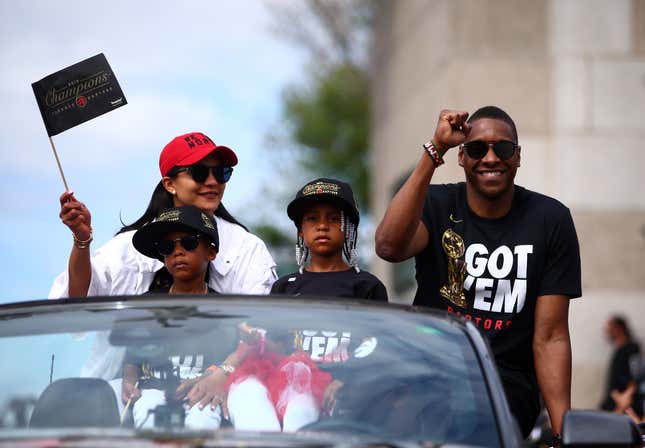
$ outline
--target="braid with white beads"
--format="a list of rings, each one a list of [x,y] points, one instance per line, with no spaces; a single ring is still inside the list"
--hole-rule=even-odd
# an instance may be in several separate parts
[[[299,273],[302,274],[308,258],[309,256],[309,249],[304,243],[304,239],[299,235],[297,236],[296,253],[296,261],[299,268]]]
[[[346,218],[344,212],[341,212],[341,231],[344,231],[345,235],[345,241],[343,247],[343,253],[349,265],[354,268],[357,273],[359,273],[357,249],[356,250],[358,233],[357,232],[357,225]]]

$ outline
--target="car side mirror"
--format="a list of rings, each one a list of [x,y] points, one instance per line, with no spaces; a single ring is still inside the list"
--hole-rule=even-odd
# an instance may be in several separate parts
[[[562,426],[562,447],[570,448],[579,447],[605,447],[626,448],[641,447],[641,435],[638,428],[631,419],[625,415],[601,411],[571,410],[564,414]]]

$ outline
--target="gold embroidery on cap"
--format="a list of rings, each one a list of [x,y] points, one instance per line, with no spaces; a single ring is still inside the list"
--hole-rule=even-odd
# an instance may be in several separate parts
[[[178,210],[171,210],[163,212],[162,212],[157,219],[158,222],[175,221],[179,221],[180,213]]]
[[[305,186],[302,191],[302,195],[321,194],[329,194],[338,195],[339,189],[340,191],[340,186],[336,184],[332,183],[322,182],[316,182],[316,183]]]

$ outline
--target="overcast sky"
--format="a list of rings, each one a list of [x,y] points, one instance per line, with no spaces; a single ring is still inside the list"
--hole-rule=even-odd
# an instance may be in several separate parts
[[[240,162],[226,191],[224,204],[243,221],[248,222],[261,192],[271,183],[272,160],[264,153],[267,133],[280,123],[280,97],[283,87],[302,78],[303,55],[271,34],[268,6],[259,0],[215,1],[112,1],[108,2],[0,0],[0,14],[4,19],[0,32],[0,147],[4,169],[0,193],[3,203],[0,230],[1,267],[0,302],[45,298],[54,277],[65,268],[73,237],[59,219],[59,197],[64,190],[30,84],[63,68],[103,51],[128,100],[127,105],[53,137],[70,187],[91,210],[96,249],[120,228],[119,215],[128,223],[141,215],[159,178],[158,158],[161,148],[176,135],[199,129],[216,141],[236,149]]]

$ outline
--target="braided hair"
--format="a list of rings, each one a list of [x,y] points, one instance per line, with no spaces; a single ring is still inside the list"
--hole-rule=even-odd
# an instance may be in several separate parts
[[[340,211],[340,229],[344,234],[345,238],[343,244],[342,253],[348,265],[355,269],[358,274],[361,270],[358,266],[357,243],[358,234],[357,229],[357,224],[353,222],[348,218],[343,210]],[[304,239],[301,235],[301,224],[297,229],[297,242],[295,247],[296,257],[296,262],[298,266],[300,275],[302,274],[310,256],[310,249],[304,243]]]

